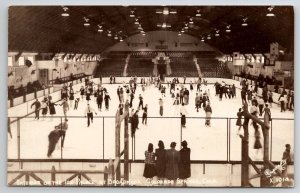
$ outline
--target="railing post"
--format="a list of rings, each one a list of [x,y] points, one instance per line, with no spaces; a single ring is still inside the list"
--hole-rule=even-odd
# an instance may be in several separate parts
[[[61,159],[63,159],[63,148],[62,150],[63,143],[62,145],[63,141],[61,136],[60,140],[61,140],[60,150],[61,148]],[[60,121],[61,123],[60,131],[61,130],[62,132],[63,127],[62,129],[63,125],[62,127],[62,116]]]
[[[270,127],[270,161],[272,161],[272,145],[273,131],[272,133],[273,127],[272,128],[273,123],[272,125],[273,120],[269,121],[271,122]]]
[[[227,137],[226,142],[227,140],[227,163],[229,160],[229,130],[228,132],[229,128],[228,118],[226,118],[227,124],[227,132],[226,130]]]
[[[55,166],[52,166],[51,171],[51,185],[54,186],[56,185],[56,175]]]
[[[105,120],[103,116],[102,120],[103,118],[103,137],[102,135],[103,139],[103,154],[102,158],[104,159],[105,147],[104,149],[105,144],[104,139],[105,139],[104,134],[105,136],[105,126],[104,128],[105,123],[104,120]]]
[[[25,177],[25,186],[29,186],[29,181],[30,177],[28,172],[26,172]]]
[[[110,178],[108,180],[110,181],[109,184],[113,184],[115,178],[114,173],[114,167],[112,159],[110,159],[109,162],[108,168],[109,174],[108,178]]]
[[[109,172],[107,166],[105,166],[104,171],[104,186],[108,186],[108,174]]]
[[[81,186],[82,185],[81,180],[82,173],[80,172],[78,172],[78,186]]]
[[[18,159],[20,159],[20,150],[21,152],[20,147],[21,149],[20,142],[20,119],[18,119],[17,122],[17,137],[18,151]]]

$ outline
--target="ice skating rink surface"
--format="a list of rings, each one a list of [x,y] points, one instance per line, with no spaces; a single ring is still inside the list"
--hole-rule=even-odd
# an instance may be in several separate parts
[[[132,142],[130,137],[129,157],[138,160],[144,160],[144,153],[148,146],[148,143],[153,143],[156,149],[159,140],[163,141],[167,150],[172,141],[177,142],[176,150],[180,150],[180,140],[186,140],[191,150],[191,160],[219,160],[223,161],[230,160],[238,161],[241,160],[241,139],[237,134],[236,115],[241,105],[240,90],[237,88],[237,97],[233,99],[224,98],[220,102],[218,96],[215,96],[215,90],[213,85],[202,86],[201,89],[210,93],[210,101],[212,109],[212,114],[211,127],[205,127],[205,113],[202,108],[196,113],[195,104],[196,86],[194,83],[194,90],[190,92],[190,101],[186,108],[188,112],[186,128],[181,128],[180,124],[179,107],[173,106],[173,100],[169,92],[169,88],[166,89],[166,97],[162,97],[160,91],[153,84],[146,88],[144,93],[139,84],[133,102],[133,108],[137,110],[139,93],[144,99],[144,104],[148,104],[148,120],[147,125],[142,125],[142,109],[139,113],[140,121],[139,128],[136,132],[135,147],[135,153],[132,152]],[[98,111],[91,126],[87,128],[87,120],[84,116],[84,111],[87,103],[84,97],[82,101],[78,91],[74,98],[80,97],[79,107],[75,111],[73,105],[68,112],[69,128],[66,134],[64,146],[62,150],[58,144],[53,154],[52,158],[93,159],[105,159],[114,158],[115,150],[115,121],[114,117],[119,103],[116,89],[122,84],[102,84],[108,91],[111,98],[109,110]],[[38,120],[34,120],[34,114],[20,120],[20,158],[27,159],[47,159],[48,135],[52,129],[63,120],[63,114],[62,107],[58,105],[56,108],[57,113],[52,121],[49,117]],[[294,114],[292,111],[280,112],[280,108],[277,104],[273,104],[271,111],[273,120],[272,121],[270,148],[271,161],[280,161],[284,150],[286,142],[292,144],[292,151],[294,142]],[[17,123],[12,123],[11,127],[13,138],[8,137],[8,159],[18,158],[18,152]],[[253,149],[254,139],[254,129],[250,124],[249,149],[250,157],[254,160],[262,160],[263,153],[262,149],[258,151]],[[162,98],[164,103],[164,113],[162,117],[159,114],[159,98]],[[94,97],[91,97],[90,105],[97,110],[97,106]],[[124,142],[124,131],[122,123],[121,136],[121,150]],[[263,138],[261,130],[261,143]],[[189,89],[189,84],[184,85]]]

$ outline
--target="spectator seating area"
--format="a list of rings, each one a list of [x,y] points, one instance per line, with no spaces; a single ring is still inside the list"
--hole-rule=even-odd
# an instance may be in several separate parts
[[[123,72],[125,64],[125,58],[111,58],[103,59],[99,64],[95,70],[95,73],[94,73],[96,77],[103,76],[101,77],[118,76],[123,76]]]
[[[154,64],[152,61],[152,59],[144,59],[130,58],[128,65],[127,72],[127,76],[136,76],[140,77],[147,76],[152,76],[153,74]]]
[[[8,89],[8,99],[10,100],[21,96],[35,92],[43,89],[43,86],[45,89],[45,86],[41,85],[41,84],[38,80],[33,82],[27,82],[29,83],[25,86],[22,85],[18,88],[14,88],[14,86],[9,86]]]
[[[172,72],[173,73],[169,76],[176,76],[174,77],[180,76],[178,77],[183,76],[190,77],[198,77],[199,75],[192,57],[170,57],[170,64]]]
[[[157,56],[157,52],[151,51],[142,51],[138,52],[131,52],[130,57],[133,58],[147,58],[151,59],[156,57]]]
[[[219,61],[213,58],[198,58],[197,61],[198,63],[203,77],[218,78],[232,78],[231,73],[230,71],[224,62]]]

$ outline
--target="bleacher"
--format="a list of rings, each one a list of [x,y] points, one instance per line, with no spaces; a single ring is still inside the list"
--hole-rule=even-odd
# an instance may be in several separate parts
[[[218,78],[232,78],[231,73],[230,71],[224,62],[219,61],[213,58],[198,58],[197,61],[198,63],[203,77]]]
[[[152,58],[151,59],[156,57],[157,56],[157,52],[153,51],[134,51],[136,52],[131,52],[130,57],[133,58],[150,58],[148,59]]]
[[[198,77],[199,75],[192,57],[182,57],[186,55],[175,53],[177,54],[170,54],[170,64],[172,72],[173,73],[169,76],[181,77],[183,76],[190,77]],[[173,56],[177,56],[175,57],[171,57],[171,55]],[[180,57],[177,57],[178,56]]]
[[[111,58],[103,59],[97,67],[95,71],[95,75],[96,77],[103,76],[101,77],[118,76],[123,76],[123,72],[125,64],[125,58]]]
[[[152,61],[152,59],[147,59],[143,58],[143,59],[134,58],[130,58],[127,70],[127,76],[135,76],[139,77],[148,76],[153,76],[153,72],[154,64]]]

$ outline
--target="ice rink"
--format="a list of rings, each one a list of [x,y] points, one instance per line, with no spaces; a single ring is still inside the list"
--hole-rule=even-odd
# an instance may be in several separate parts
[[[140,93],[144,99],[144,104],[148,104],[148,121],[147,125],[142,125],[142,111],[139,112],[140,121],[139,128],[136,132],[135,147],[135,154],[132,153],[132,141],[130,136],[129,159],[133,158],[137,160],[142,160],[145,158],[144,153],[148,146],[148,143],[153,143],[156,149],[159,140],[163,141],[167,150],[172,141],[177,142],[176,150],[180,150],[180,140],[186,140],[191,150],[191,160],[206,160],[235,161],[241,160],[241,139],[237,134],[236,115],[241,105],[240,92],[237,88],[237,97],[233,99],[229,99],[223,98],[220,102],[218,96],[215,96],[215,90],[213,85],[203,86],[200,89],[209,91],[212,110],[212,114],[211,127],[206,127],[204,123],[205,112],[202,108],[196,113],[195,104],[196,85],[194,83],[194,90],[190,92],[190,102],[186,107],[188,112],[186,128],[181,129],[178,109],[173,104],[173,100],[169,92],[169,88],[166,89],[166,97],[162,97],[158,89],[153,85],[150,86],[143,92],[139,84],[133,102],[133,108],[137,108],[139,102],[138,97]],[[119,103],[116,89],[120,84],[102,84],[108,91],[111,98],[109,111],[98,111],[91,126],[87,128],[87,120],[84,116],[84,110],[87,104],[85,98],[79,102],[79,107],[75,111],[72,106],[68,112],[69,126],[66,135],[64,147],[62,150],[58,144],[52,156],[53,159],[57,158],[88,159],[107,159],[115,157],[115,121],[114,117]],[[47,159],[48,139],[48,135],[55,125],[58,125],[63,119],[62,107],[58,105],[56,108],[57,115],[52,120],[48,117],[43,120],[42,115],[39,121],[34,119],[34,114],[20,120],[20,159]],[[272,161],[280,161],[284,150],[286,143],[290,143],[293,151],[294,147],[294,111],[280,112],[280,108],[277,104],[273,104],[271,111],[273,120],[270,132],[270,155]],[[11,125],[13,138],[8,137],[8,159],[18,158],[18,150],[17,121]],[[257,151],[253,149],[254,139],[254,128],[249,124],[249,149],[250,157],[254,160],[262,160],[263,150]],[[159,114],[158,98],[162,98],[164,103],[164,113],[162,117]],[[123,149],[124,135],[123,123],[122,125],[121,134],[121,150]],[[94,109],[98,109],[93,96],[90,104]],[[263,144],[263,136],[260,128],[261,136],[261,141]],[[75,98],[80,97],[76,92]],[[189,89],[189,84],[184,85]],[[278,101],[275,97],[273,101]],[[124,95],[126,100],[126,92]]]

